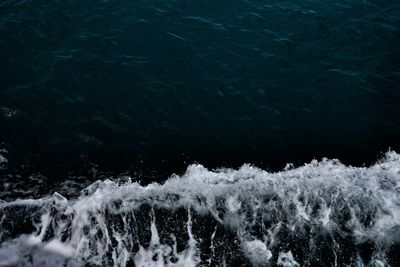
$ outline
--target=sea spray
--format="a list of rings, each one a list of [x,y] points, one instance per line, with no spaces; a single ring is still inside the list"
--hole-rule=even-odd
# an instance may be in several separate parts
[[[211,171],[200,165],[190,165],[183,176],[173,175],[162,184],[154,183],[144,186],[126,179],[118,181],[107,180],[95,182],[83,190],[79,197],[68,199],[57,193],[38,199],[4,201],[0,203],[1,231],[0,266],[233,266],[398,266],[400,245],[400,155],[389,151],[384,158],[371,167],[354,167],[346,166],[336,160],[315,161],[297,168],[289,167],[282,171],[273,173],[246,164],[237,170],[223,168]]]

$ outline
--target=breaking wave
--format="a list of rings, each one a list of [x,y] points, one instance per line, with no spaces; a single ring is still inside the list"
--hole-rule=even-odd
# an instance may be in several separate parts
[[[1,229],[0,234],[0,266],[400,266],[400,155],[389,151],[382,160],[370,167],[354,167],[346,166],[336,160],[315,161],[297,168],[288,165],[283,171],[273,173],[245,164],[239,170],[227,169],[209,170],[200,165],[190,165],[183,176],[174,175],[162,184],[156,183],[143,186],[128,179],[98,181],[85,188],[77,198],[67,199],[58,193],[39,199],[24,199],[0,202]]]

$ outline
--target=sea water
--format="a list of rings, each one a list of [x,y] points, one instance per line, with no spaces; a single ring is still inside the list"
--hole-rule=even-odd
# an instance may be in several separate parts
[[[297,168],[289,167],[279,172],[268,172],[250,165],[244,165],[238,169],[225,169],[209,170],[200,165],[191,165],[182,176],[173,175],[163,183],[153,183],[143,186],[128,179],[98,181],[83,189],[78,197],[68,199],[56,192],[51,196],[35,199],[23,199],[1,202],[0,266],[330,266],[395,266],[399,265],[400,233],[400,155],[390,151],[381,161],[369,167],[349,167],[336,160],[315,161]]]

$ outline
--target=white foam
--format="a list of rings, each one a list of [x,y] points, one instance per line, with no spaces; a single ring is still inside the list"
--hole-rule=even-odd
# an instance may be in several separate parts
[[[249,165],[243,165],[239,170],[227,169],[209,170],[200,165],[191,165],[183,176],[173,175],[163,184],[154,183],[146,186],[133,182],[119,184],[110,180],[97,181],[84,190],[78,199],[68,200],[57,193],[50,197],[37,200],[18,200],[11,202],[1,202],[0,209],[15,206],[34,206],[41,207],[42,215],[40,222],[36,225],[37,231],[31,235],[8,240],[0,248],[1,261],[3,265],[17,261],[23,267],[28,255],[39,255],[35,248],[40,247],[40,253],[53,253],[65,264],[73,259],[77,262],[102,265],[106,254],[111,253],[114,266],[124,266],[130,258],[139,266],[196,266],[200,261],[198,243],[192,231],[193,224],[191,220],[190,209],[198,214],[211,216],[217,222],[235,233],[247,258],[255,264],[271,261],[274,256],[278,258],[277,264],[284,266],[298,266],[298,261],[290,251],[286,252],[278,251],[276,245],[280,242],[278,233],[285,228],[294,233],[303,231],[306,226],[329,236],[348,234],[358,242],[368,240],[380,247],[390,246],[393,242],[400,242],[400,156],[394,152],[389,152],[384,159],[372,166],[359,168],[346,166],[335,160],[314,161],[299,168],[289,167],[280,172],[271,173]],[[137,242],[129,233],[128,224],[124,223],[123,229],[110,229],[105,213],[121,216],[123,221],[129,220],[127,215],[140,208],[144,204],[173,211],[183,207],[188,210],[187,232],[189,239],[185,250],[178,253],[175,246],[161,243],[154,214],[151,223],[151,240],[149,246],[140,245],[139,250],[132,254],[129,244]],[[257,224],[262,226],[263,238],[253,235],[251,229]],[[52,233],[50,241],[45,237],[50,228]],[[348,216],[341,216],[342,210],[348,210]],[[384,262],[382,257],[373,260]],[[61,238],[68,232],[68,238]],[[264,221],[268,222],[268,227],[264,225]]]
[[[279,253],[278,261],[277,262],[278,266],[287,267],[299,267],[300,265],[294,258],[291,251],[287,251],[289,252],[283,252]]]
[[[251,241],[247,241],[243,243],[244,250],[247,255],[250,259],[253,264],[258,266],[259,265],[268,263],[272,256],[272,252],[268,249],[265,243],[259,240],[253,240]]]
[[[71,247],[67,246],[63,243],[58,240],[51,240],[50,242],[46,243],[43,247],[43,249],[51,254],[58,254],[63,257],[66,258],[71,258],[74,254],[75,250]]]
[[[161,244],[160,241],[158,231],[156,226],[154,217],[153,217],[150,228],[151,230],[151,240],[147,249],[140,245],[139,251],[134,257],[135,266],[140,267],[161,267],[165,266],[172,267],[195,267],[200,261],[197,248],[196,246],[197,242],[193,236],[191,227],[192,227],[190,211],[189,212],[187,225],[187,229],[189,237],[188,246],[185,250],[181,252],[177,252],[176,239],[173,246],[171,248],[169,245]],[[175,261],[171,260],[175,259]]]

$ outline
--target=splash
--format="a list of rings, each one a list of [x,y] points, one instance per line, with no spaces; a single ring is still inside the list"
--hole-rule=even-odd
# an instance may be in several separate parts
[[[389,151],[385,157],[373,166],[361,168],[346,166],[335,160],[314,161],[301,167],[294,168],[289,165],[283,171],[272,173],[246,164],[237,170],[223,168],[211,171],[200,165],[190,165],[183,176],[173,175],[162,184],[156,183],[144,186],[126,179],[122,182],[108,180],[98,181],[85,188],[77,198],[68,199],[57,193],[40,199],[29,199],[0,202],[1,229],[0,266],[232,266],[399,266],[400,234],[400,155]]]

